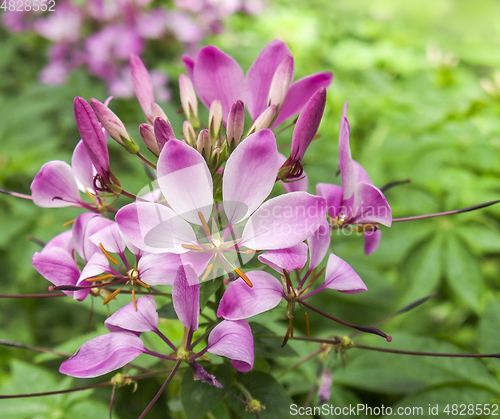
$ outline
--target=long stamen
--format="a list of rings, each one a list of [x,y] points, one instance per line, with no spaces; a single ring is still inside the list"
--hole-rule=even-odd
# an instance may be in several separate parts
[[[204,250],[203,247],[194,245],[186,244],[181,244],[181,248],[182,247],[186,249],[197,251],[202,251]]]
[[[203,276],[201,281],[204,282],[212,270],[214,265],[212,262],[211,264],[209,264]]]
[[[247,276],[238,268],[234,268],[234,270],[245,282],[249,287],[253,287],[253,285]]]
[[[201,211],[198,211],[198,215],[201,222],[202,223],[202,227],[204,231],[207,236],[207,238],[210,238],[211,234],[210,230],[206,221]]]
[[[75,221],[75,219],[71,220],[63,224],[63,227],[66,227],[73,224]]]
[[[112,274],[109,274],[105,275],[97,277],[90,277],[85,279],[86,281],[91,282],[97,282],[106,280],[114,277],[114,275]]]
[[[118,263],[105,249],[101,243],[99,243],[99,246],[102,251],[109,260],[115,264],[118,265]]]
[[[111,300],[115,298],[118,293],[122,291],[122,288],[120,288],[116,290],[103,302],[103,306],[104,305],[108,304]]]

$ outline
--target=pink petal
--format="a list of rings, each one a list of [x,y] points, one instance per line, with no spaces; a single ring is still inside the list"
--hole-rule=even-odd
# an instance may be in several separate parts
[[[319,228],[325,218],[326,204],[324,199],[304,192],[292,192],[272,199],[263,204],[250,218],[244,228],[242,245],[255,250],[283,249],[293,246],[305,240]]]
[[[132,333],[123,332],[121,333],[111,333],[97,337],[84,344],[73,356],[61,364],[59,371],[64,374],[80,378],[90,378],[102,375],[122,367],[130,362],[146,350],[142,341],[139,337]]]
[[[320,226],[316,232],[307,239],[309,250],[310,255],[309,268],[311,270],[317,267],[323,260],[329,250],[331,238],[329,225],[326,219],[325,219],[321,226]]]
[[[182,55],[182,57],[181,58],[185,66],[189,76],[192,82],[194,79],[194,72],[195,60],[190,57],[186,55]]]
[[[173,285],[178,268],[183,264],[183,259],[184,255],[180,255],[171,253],[157,254],[152,254],[148,253],[141,257],[138,264],[139,275],[139,279],[149,285]]]
[[[64,250],[71,255],[73,248],[73,234],[71,230],[68,230],[56,236],[49,241],[42,249],[41,253],[45,253],[54,248],[59,248]]]
[[[361,164],[357,162],[353,159],[352,162],[354,169],[354,176],[356,180],[356,183],[362,182],[366,183],[373,184],[368,174]]]
[[[159,321],[156,302],[152,295],[146,295],[136,300],[137,312],[132,301],[116,312],[105,321],[105,324],[108,328],[108,325],[119,327],[127,331],[140,332],[156,331],[157,329]]]
[[[32,259],[32,263],[35,269],[46,279],[56,286],[65,285],[75,286],[80,275],[80,271],[75,261],[68,252],[62,249],[55,247],[41,253],[35,253]],[[73,295],[73,291],[62,291],[67,295]]]
[[[84,143],[81,139],[75,148],[72,157],[71,164],[74,176],[81,190],[85,193],[85,189],[89,190],[90,192],[94,192],[94,177],[97,172],[92,163],[92,161]]]
[[[233,103],[241,97],[244,87],[244,75],[238,63],[231,57],[214,46],[208,46],[201,49],[198,54],[194,68],[193,75],[193,81],[199,97],[206,107],[210,108],[211,103],[215,100],[219,100],[221,103],[225,120]]]
[[[251,271],[246,273],[253,285],[252,289],[240,278],[231,283],[226,290],[220,302],[216,316],[229,320],[236,320],[245,319],[269,310],[277,306],[284,296],[283,286],[279,280],[269,273],[261,271]]]
[[[252,369],[254,360],[254,347],[252,333],[249,325],[245,320],[231,321],[224,320],[215,327],[210,334],[208,340],[208,352],[217,355],[224,356],[231,359],[231,363],[234,368],[241,372],[246,372]]]
[[[368,231],[364,232],[364,250],[366,255],[370,254],[376,250],[380,242],[381,238],[381,230],[378,230],[374,231]]]
[[[53,208],[71,206],[81,206],[83,202],[80,196],[79,190],[71,168],[67,163],[55,160],[44,164],[33,180],[31,187],[33,201],[37,206],[49,208]]]
[[[176,275],[172,291],[172,298],[175,312],[176,312],[179,319],[184,326],[192,331],[198,330],[198,323],[200,311],[200,289],[198,277],[191,267],[188,265],[186,266],[180,266]]]
[[[95,234],[88,238],[97,246],[102,245],[107,252],[119,254],[123,255],[126,247],[126,244],[120,232],[118,225],[115,222],[99,231]]]
[[[236,148],[227,161],[223,176],[223,189],[224,209],[231,224],[235,224],[251,215],[272,191],[278,171],[278,156],[276,140],[271,130],[260,130],[247,138]]]
[[[109,261],[105,255],[100,252],[95,252],[92,256],[88,261],[82,271],[77,284],[81,286],[88,286],[92,284],[90,281],[84,281],[88,278],[94,277],[110,271]]]
[[[329,184],[322,183],[318,183],[316,187],[316,194],[322,197],[326,200],[329,215],[333,218],[336,218],[339,214],[340,209],[342,202],[343,190],[341,186]]]
[[[356,174],[351,154],[349,143],[350,126],[346,117],[347,107],[347,101],[344,106],[340,123],[339,138],[339,168],[341,173],[343,192],[343,199],[346,200],[350,198],[353,194],[357,179],[356,178]]]
[[[273,269],[282,274],[284,269],[288,272],[299,269],[302,269],[305,265],[307,261],[307,252],[308,246],[304,243],[300,243],[290,248],[275,250],[270,250],[258,256],[259,261],[269,266]]]
[[[287,182],[282,182],[284,188],[286,193],[304,191],[302,192],[307,192],[309,184],[307,174],[306,176],[305,171],[299,179]]]
[[[304,106],[316,91],[322,87],[327,88],[330,84],[334,74],[327,72],[324,73],[319,73],[308,76],[298,80],[291,85],[279,114],[273,126],[273,128],[280,124],[290,117],[300,112]]]
[[[251,117],[254,121],[268,106],[267,101],[272,79],[278,67],[284,58],[292,53],[284,42],[278,39],[269,43],[261,52],[248,71],[246,77],[247,93],[246,104]]]
[[[95,252],[100,251],[99,247],[90,241],[89,237],[112,224],[114,222],[100,215],[93,213],[83,213],[76,219],[72,229],[73,233],[73,244],[76,251],[85,261],[89,260]]]
[[[158,254],[167,252],[180,253],[187,252],[187,249],[182,248],[182,244],[188,244],[196,241],[196,237],[191,227],[184,219],[179,216],[171,209],[163,205],[147,202],[137,202],[121,208],[116,215],[115,218],[122,234],[135,246],[145,251]]]
[[[159,117],[155,119],[154,126],[154,133],[158,147],[161,152],[166,142],[171,139],[175,139],[175,135],[173,130],[171,126],[165,119]]]
[[[200,153],[192,147],[179,140],[172,139],[166,143],[160,155],[157,166],[158,180],[160,188],[168,203],[174,211],[188,221],[201,226],[198,212],[202,213],[207,221],[211,215],[213,200],[213,190],[212,177],[205,161]]]
[[[373,185],[365,183],[359,183],[355,186],[353,206],[352,219],[348,222],[362,224],[379,223],[384,225],[390,227],[392,223],[392,213],[391,208],[382,192],[378,188]]]
[[[357,273],[351,268],[349,264],[334,254],[330,254],[327,265],[325,276],[325,282],[320,288],[325,289],[323,288],[333,289],[347,293],[356,293],[368,290],[366,286]]]

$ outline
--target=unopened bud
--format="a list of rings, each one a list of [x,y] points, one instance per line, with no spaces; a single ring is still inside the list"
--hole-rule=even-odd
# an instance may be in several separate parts
[[[252,399],[247,405],[245,410],[248,412],[253,414],[261,412],[261,411],[266,409],[266,407],[260,403],[257,399]]]
[[[130,154],[137,154],[139,151],[139,147],[131,137],[121,120],[105,105],[96,99],[92,98],[90,101],[95,113],[99,120],[110,136],[127,150]]]
[[[248,136],[257,131],[268,128],[274,120],[276,115],[276,105],[271,105],[263,111],[261,115],[256,119],[250,128],[246,136]]]
[[[172,139],[175,139],[175,135],[173,130],[171,126],[167,121],[160,117],[155,119],[154,128],[154,134],[156,138],[156,141],[160,151],[162,150],[166,142]]]
[[[294,63],[292,55],[287,55],[281,62],[275,72],[270,87],[268,99],[268,106],[273,105],[277,105],[277,111],[278,113],[285,99],[294,76]]]
[[[160,152],[156,139],[153,127],[148,124],[144,123],[139,126],[139,130],[141,137],[148,148],[151,152],[157,156],[159,156]]]
[[[209,131],[211,140],[214,141],[219,134],[222,124],[223,117],[222,110],[222,106],[220,100],[214,100],[211,104],[209,114]]]
[[[152,116],[153,120],[152,124],[157,118],[161,118],[170,123],[170,122],[162,108],[156,103],[153,103],[151,106]]]
[[[188,145],[192,145],[190,146],[196,147],[197,141],[196,134],[194,129],[192,125],[189,121],[184,121],[183,126],[183,136]]]
[[[230,150],[234,150],[234,149],[239,143],[243,134],[244,127],[245,111],[244,103],[240,99],[231,106],[227,122],[227,128],[226,132],[227,136],[227,140]]]
[[[211,147],[211,143],[209,131],[206,129],[204,129],[200,131],[197,141],[197,150],[207,161],[210,156]]]
[[[182,107],[185,115],[188,121],[192,124],[194,128],[199,128],[198,108],[198,104],[196,94],[192,83],[189,77],[185,74],[181,74],[179,77],[179,81],[180,95]]]
[[[142,60],[136,54],[131,54],[130,61],[130,68],[132,76],[132,79],[136,96],[147,119],[151,123],[153,123],[155,118],[153,117],[152,106],[155,101],[153,86],[150,76]]]

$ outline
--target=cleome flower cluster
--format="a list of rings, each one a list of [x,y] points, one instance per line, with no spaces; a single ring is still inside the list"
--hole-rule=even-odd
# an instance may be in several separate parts
[[[340,125],[338,166],[342,185],[323,183],[316,185],[316,194],[310,194],[302,160],[319,127],[326,103],[326,89],[332,81],[332,73],[319,73],[294,81],[294,61],[288,46],[277,39],[266,46],[245,75],[234,59],[214,46],[203,47],[194,59],[184,57],[187,72],[179,80],[182,107],[185,118],[181,131],[175,132],[163,110],[156,102],[151,77],[139,56],[132,55],[130,65],[135,92],[147,121],[139,126],[140,135],[150,152],[150,158],[143,155],[119,118],[109,109],[109,103],[77,97],[74,102],[75,119],[81,136],[70,163],[52,160],[42,167],[31,185],[33,203],[41,207],[79,207],[83,211],[67,231],[53,238],[32,260],[34,268],[59,290],[79,301],[89,298],[103,298],[105,305],[127,286],[131,289],[132,301],[113,313],[104,323],[110,332],[89,341],[60,366],[60,372],[76,377],[95,377],[119,369],[143,353],[178,364],[184,361],[193,369],[195,378],[220,387],[221,383],[201,366],[209,354],[229,358],[234,369],[246,373],[254,365],[254,343],[248,318],[277,307],[283,299],[287,302],[283,317],[291,319],[287,336],[293,335],[293,314],[296,306],[328,289],[351,294],[368,290],[360,277],[347,263],[329,250],[334,231],[347,228],[364,235],[366,254],[375,251],[381,238],[380,226],[391,226],[392,212],[381,190],[374,186],[364,168],[351,157],[346,103]],[[137,195],[126,190],[112,170],[107,145],[108,135],[155,172],[155,180]],[[169,293],[175,313],[185,330],[182,342],[175,342],[160,331],[156,299]],[[289,153],[285,156],[278,151],[274,128],[296,116]],[[203,281],[216,281],[221,285],[208,304],[199,297]],[[151,351],[141,337],[151,331],[165,342],[164,352]],[[198,98],[210,113],[206,127],[199,121]],[[389,338],[378,329],[353,326],[359,329]],[[200,331],[200,314],[211,321]],[[130,203],[117,208],[119,196],[126,197]],[[336,161],[332,161],[332,179],[337,171]],[[148,295],[136,298],[138,290]],[[327,268],[318,270],[323,261]]]

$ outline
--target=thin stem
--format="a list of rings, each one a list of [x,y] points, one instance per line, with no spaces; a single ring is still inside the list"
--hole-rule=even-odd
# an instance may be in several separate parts
[[[0,193],[1,193],[24,199],[31,200],[32,200],[32,197],[29,195],[24,194],[10,191],[0,188]]]
[[[425,352],[400,350],[383,348],[361,345],[354,343],[353,348],[357,348],[375,351],[391,353],[405,355],[428,356],[437,357],[445,357],[468,358],[500,358],[500,353],[492,354],[467,354],[445,353]]]
[[[175,351],[177,351],[177,347],[161,332],[156,328],[154,331],[163,341]]]
[[[177,359],[176,357],[160,354],[156,352],[146,349],[144,353],[153,356],[163,359],[174,361],[178,360]]]
[[[56,351],[39,347],[34,346],[6,340],[0,339],[0,345],[10,346],[25,349],[41,352],[43,352],[64,357],[69,357],[72,355],[70,354]]]
[[[444,212],[439,213],[416,216],[401,218],[393,219],[392,222],[406,221],[422,219],[437,217],[446,215],[450,215],[468,212],[487,207],[495,204],[500,202],[500,200],[495,200],[497,201],[492,201],[480,204],[462,209]]]
[[[393,339],[388,335],[376,328],[368,326],[358,326],[344,321],[329,315],[318,309],[299,299],[298,303],[307,307],[321,315],[334,321],[344,325],[364,332],[378,335],[385,338],[389,342]]]
[[[0,298],[43,298],[58,297],[62,297],[67,296],[67,295],[63,293],[57,294],[52,293],[48,294],[0,294]]]
[[[74,392],[95,388],[103,387],[115,384],[110,381],[107,382],[99,383],[91,385],[70,389],[53,391],[49,392],[35,393],[12,395],[0,395],[0,399],[26,398],[31,397],[37,397],[53,395],[69,393]],[[155,376],[165,373],[172,370],[162,370],[149,373],[141,374],[134,376],[126,377],[132,380],[138,380]]]
[[[279,379],[288,373],[301,365],[306,362],[320,354],[320,353],[324,351],[324,348],[320,347],[312,353],[308,355],[291,366],[286,369],[275,378]],[[295,339],[297,338],[293,338],[291,339]]]
[[[146,164],[152,168],[156,170],[156,165],[153,163],[143,155],[140,152],[135,154]]]
[[[398,181],[396,181],[388,183],[380,188],[380,190],[384,193],[388,190],[396,186],[403,185],[401,184],[406,184],[411,182],[411,179],[409,178],[404,180]]]
[[[178,360],[177,362],[170,373],[168,377],[160,389],[143,412],[138,419],[143,419],[164,391],[167,386],[173,378],[179,367],[182,361]]]

